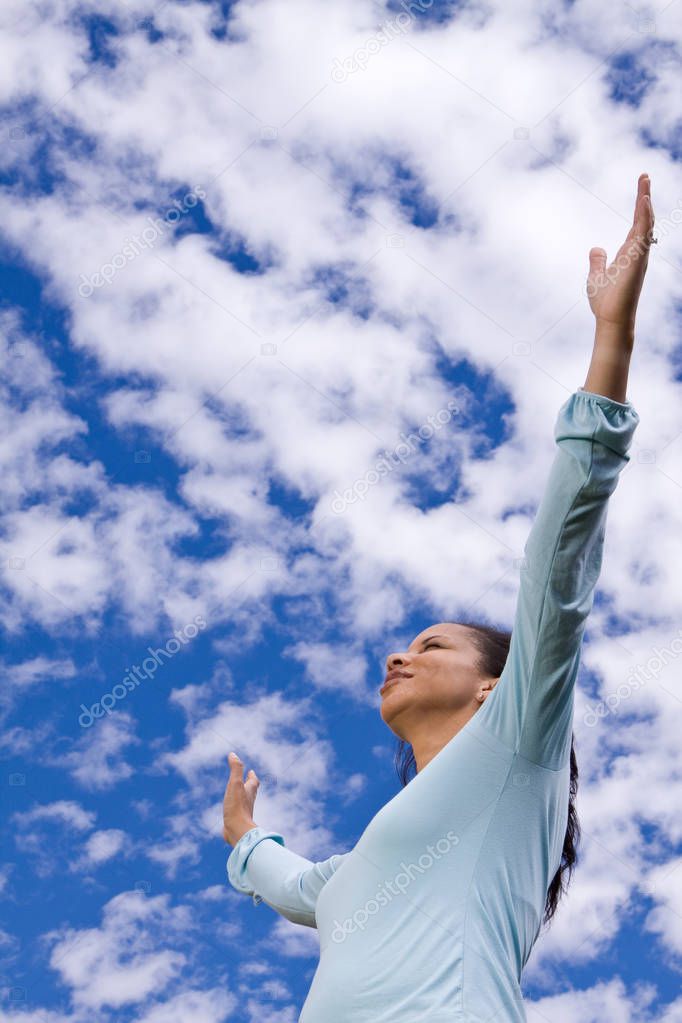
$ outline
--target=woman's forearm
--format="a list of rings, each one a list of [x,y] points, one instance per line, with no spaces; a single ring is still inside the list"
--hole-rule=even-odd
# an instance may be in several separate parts
[[[586,391],[601,394],[616,401],[625,403],[627,399],[627,385],[630,361],[634,344],[634,331],[619,325],[597,321],[596,325],[593,352],[584,387]]]

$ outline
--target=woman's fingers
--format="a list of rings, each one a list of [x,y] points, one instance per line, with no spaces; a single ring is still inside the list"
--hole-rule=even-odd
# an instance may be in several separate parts
[[[646,268],[649,252],[653,237],[654,217],[651,201],[650,182],[648,175],[642,174],[639,178],[632,225],[624,241],[618,251],[611,266],[620,270],[632,266],[636,266],[641,259],[641,268]]]
[[[228,760],[231,770],[230,780],[243,781],[243,771],[244,765],[236,753],[232,752],[228,755]],[[244,785],[255,782],[256,786],[260,783],[255,772],[252,768],[247,774],[247,779]]]
[[[650,244],[655,220],[651,198],[651,184],[648,175],[642,173],[638,180],[638,186],[633,223],[628,239],[635,238],[644,240],[646,244]]]
[[[636,208],[635,219],[638,229],[636,234],[646,236],[653,227],[654,221],[653,209],[651,199],[651,191],[650,180],[647,175],[641,175],[639,181],[638,202]]]
[[[259,780],[253,770],[250,770],[244,783],[244,790],[251,815],[253,815],[255,801],[259,785]]]
[[[618,266],[618,261],[621,257],[631,263],[643,254],[648,255],[648,250],[652,240],[654,223],[655,219],[651,202],[651,184],[648,175],[643,173],[639,177],[632,225],[624,241],[617,252],[612,265]],[[594,247],[589,252],[590,273],[593,278],[599,277],[607,272],[607,255],[604,249],[600,247]]]
[[[607,253],[602,247],[593,247],[589,253],[590,274],[599,275],[605,273],[607,258]]]
[[[629,232],[609,265],[604,248],[594,246],[589,253],[590,270],[588,275],[587,290],[591,309],[599,321],[621,325],[627,332],[632,332],[639,296],[647,269],[650,247],[653,241],[654,216],[651,201],[651,183],[647,174],[641,174],[638,179],[634,216]]]
[[[245,780],[243,775],[244,765],[236,753],[232,752],[228,755],[228,761],[231,771],[228,786],[232,785],[238,787],[243,787],[243,792],[248,806],[253,810],[253,806],[260,782],[254,770],[249,770]]]

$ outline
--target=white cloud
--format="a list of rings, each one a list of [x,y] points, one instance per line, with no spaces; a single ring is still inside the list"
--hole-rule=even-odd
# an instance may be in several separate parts
[[[71,658],[53,658],[40,654],[25,660],[12,663],[0,662],[0,673],[3,683],[0,693],[0,707],[3,714],[9,714],[15,705],[22,700],[28,690],[42,683],[47,683],[56,689],[64,680],[73,678],[77,673],[76,666]]]
[[[40,350],[38,345],[24,336],[16,310],[5,309],[0,312],[0,363],[3,373],[0,388],[0,423],[2,427],[0,446],[0,464],[5,482],[3,490],[5,512],[20,507],[26,496],[47,487],[58,488],[69,466],[73,488],[96,484],[96,479],[86,466],[64,455],[46,463],[45,450],[69,440],[74,441],[82,434],[87,433],[87,423],[63,408],[64,389],[47,353]]]
[[[653,1023],[661,1018],[651,1013],[651,1005],[655,998],[655,989],[653,985],[641,984],[630,994],[620,979],[616,978],[608,983],[599,983],[583,990],[573,990],[532,1001],[526,1000],[528,1023],[545,1023],[550,1020],[554,1023],[602,1023],[607,1020],[611,1023]],[[667,1023],[674,1023],[673,1017],[666,1018]]]
[[[0,1023],[77,1023],[77,1021],[71,1013],[67,1014],[47,1009],[41,1008],[34,1011],[30,1010],[26,1012],[22,1011],[5,1011],[0,1008]]]
[[[140,740],[134,733],[134,720],[129,713],[117,709],[110,716],[101,718],[75,742],[68,753],[51,755],[52,762],[66,769],[83,788],[93,791],[109,790],[134,774],[134,768],[126,758],[125,751],[131,746],[139,746]]]
[[[21,828],[27,828],[38,822],[48,820],[56,820],[75,830],[80,831],[88,830],[94,826],[96,816],[94,812],[85,810],[81,805],[71,800],[59,800],[49,804],[40,804],[26,811],[21,811],[14,814],[13,818]]]
[[[186,961],[186,955],[172,947],[191,926],[185,908],[171,908],[168,895],[150,897],[132,892],[126,892],[112,898],[103,908],[102,925],[98,928],[77,929],[69,928],[49,935],[53,942],[49,963],[69,988],[75,1004],[82,1008],[97,1010],[104,1007],[116,1008],[140,1002],[152,994],[158,997],[177,976]]]
[[[305,665],[307,676],[321,690],[330,689],[334,690],[343,689],[360,696],[367,695],[364,685],[367,669],[367,663],[363,654],[354,654],[345,647],[317,642],[301,641],[285,649],[283,653],[300,661]]]
[[[17,811],[12,816],[14,842],[22,857],[29,861],[38,877],[48,877],[62,871],[64,862],[69,863],[75,858],[75,851],[80,847],[80,836],[95,826],[96,812],[84,809],[77,801],[61,799],[48,804],[38,804],[25,811]]]
[[[35,754],[35,749],[40,747],[53,737],[53,727],[49,721],[41,721],[29,728],[19,725],[4,729],[0,736],[0,748],[8,755],[14,757],[21,757]]]
[[[196,897],[211,902],[218,902],[226,900],[228,896],[228,889],[226,885],[222,884],[215,884],[217,885],[212,885],[196,893]]]
[[[105,862],[118,855],[124,847],[127,837],[125,832],[120,829],[104,829],[95,832],[89,836],[84,848],[84,861],[90,865],[98,865]]]
[[[220,988],[207,990],[191,990],[183,992],[163,1003],[155,1006],[139,1018],[139,1023],[184,1023],[189,1018],[198,1023],[220,1023],[232,1015],[238,1004],[236,997],[231,993]]]
[[[201,856],[200,844],[191,832],[196,831],[190,820],[181,815],[164,819],[164,825],[170,825],[174,834],[167,836],[160,842],[148,844],[144,853],[154,862],[164,867],[166,876],[171,879],[176,877],[180,868],[199,863]]]
[[[5,664],[2,669],[3,678],[11,685],[21,688],[26,688],[46,679],[63,679],[73,677],[76,671],[75,666],[71,658],[61,659],[52,659],[39,655],[23,662],[12,664]]]
[[[14,868],[14,864],[6,863],[0,866],[0,895],[5,897],[11,874]]]
[[[277,918],[273,923],[265,943],[271,951],[277,950],[281,954],[288,958],[312,958],[319,957],[320,951],[320,944],[318,932],[315,928],[304,928],[296,925],[285,919]]]
[[[645,890],[650,892],[655,904],[653,909],[649,912],[644,922],[644,929],[650,933],[658,934],[660,947],[666,950],[664,954],[673,962],[679,962],[682,957],[682,856],[667,862],[659,863],[647,873]]]

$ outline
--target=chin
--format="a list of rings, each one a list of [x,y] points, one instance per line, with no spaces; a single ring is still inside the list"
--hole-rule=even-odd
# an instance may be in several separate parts
[[[391,723],[400,713],[400,708],[396,706],[394,707],[387,705],[386,698],[382,702],[380,709],[380,714],[384,723],[391,727]],[[400,738],[403,736],[397,736]]]

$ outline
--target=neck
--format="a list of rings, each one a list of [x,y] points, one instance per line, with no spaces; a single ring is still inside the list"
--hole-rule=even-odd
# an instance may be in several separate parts
[[[440,713],[431,715],[422,713],[417,723],[409,729],[409,734],[402,736],[411,745],[418,773],[424,768],[464,726],[476,712],[478,706],[473,704],[445,717]]]

